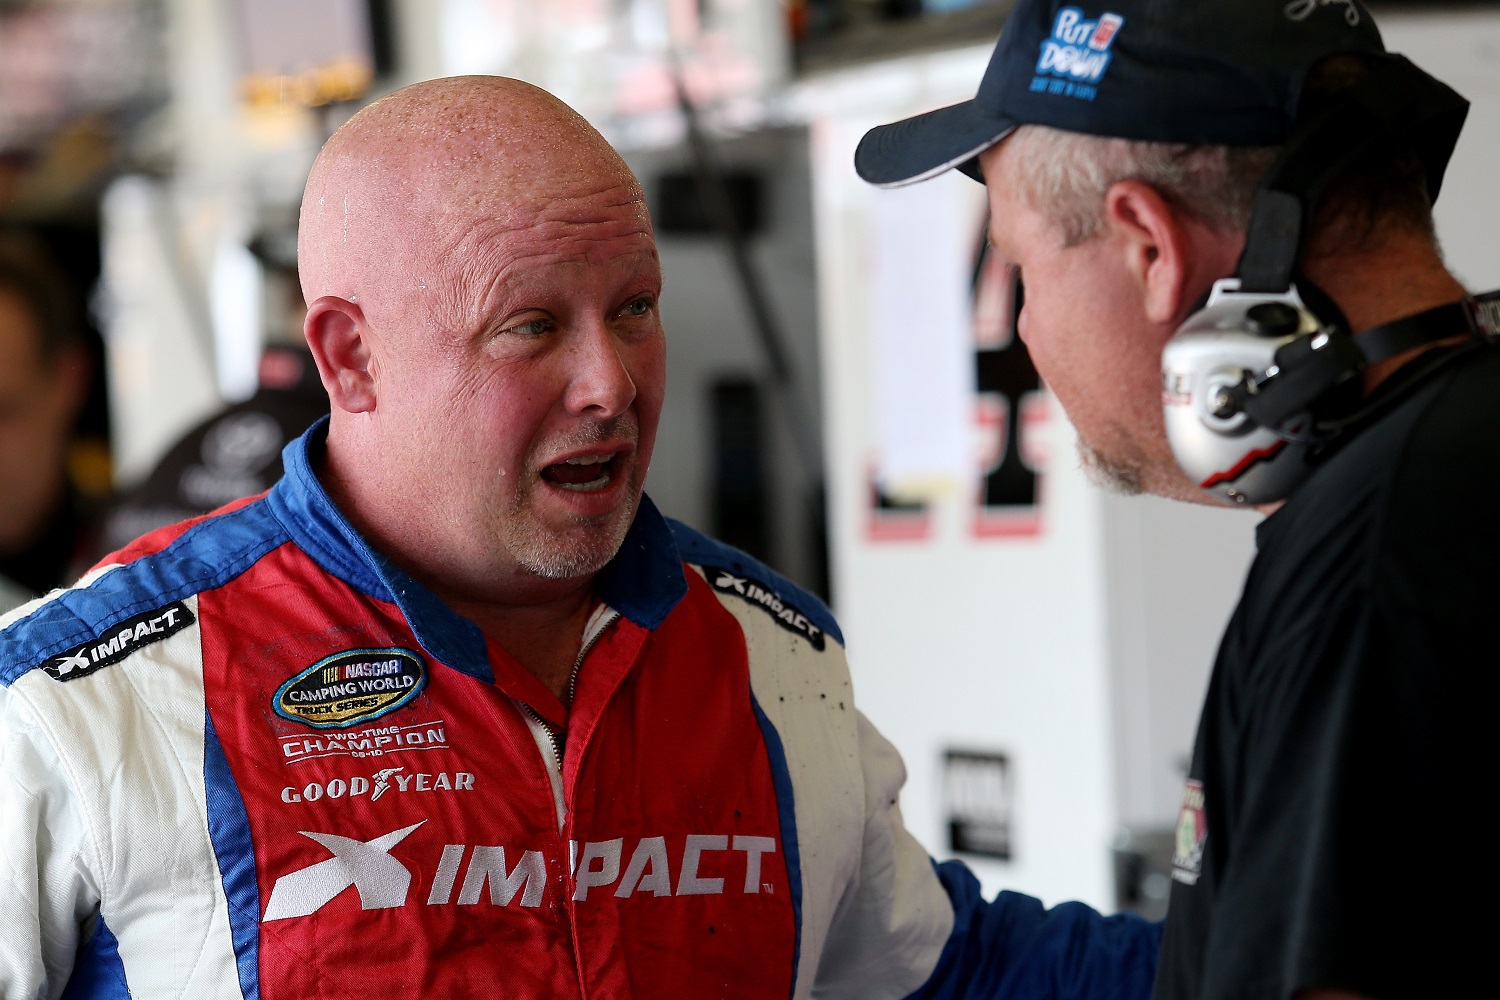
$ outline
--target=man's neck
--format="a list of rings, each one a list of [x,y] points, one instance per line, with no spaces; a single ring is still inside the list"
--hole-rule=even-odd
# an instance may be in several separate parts
[[[452,609],[470,619],[565,703],[573,666],[589,616],[597,603],[592,587],[593,575],[569,580],[544,579],[518,567],[466,567],[463,573],[433,556],[411,529],[411,518],[401,511],[380,522],[365,515],[379,508],[379,501],[361,498],[361,478],[342,476],[330,431],[328,450],[314,471],[333,503],[368,542]]]
[[[1359,333],[1460,299],[1469,293],[1445,267],[1436,247],[1417,237],[1393,237],[1377,250],[1365,254],[1307,262],[1308,277],[1341,307],[1353,333]],[[1421,346],[1370,366],[1363,373],[1366,394],[1413,358],[1443,341]],[[1455,337],[1461,337],[1465,331],[1454,330]]]
[[[445,599],[454,610],[475,622],[486,635],[500,645],[566,705],[571,677],[587,623],[598,602],[590,586],[586,585],[561,600],[533,606],[505,606],[487,602]]]

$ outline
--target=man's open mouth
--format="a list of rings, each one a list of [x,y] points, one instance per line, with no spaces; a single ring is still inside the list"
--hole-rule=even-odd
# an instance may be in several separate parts
[[[541,478],[564,489],[580,492],[596,492],[606,488],[614,476],[619,458],[619,452],[576,456],[561,462],[546,466],[541,471]]]

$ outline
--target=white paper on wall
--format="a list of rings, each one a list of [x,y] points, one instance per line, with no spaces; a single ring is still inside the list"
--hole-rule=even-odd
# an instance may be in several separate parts
[[[971,269],[978,234],[971,199],[954,182],[972,183],[963,178],[946,177],[909,187],[873,192],[867,205],[868,313],[876,379],[877,475],[882,490],[895,499],[917,499],[953,489],[971,476],[969,416],[973,406],[973,338],[971,328]]]

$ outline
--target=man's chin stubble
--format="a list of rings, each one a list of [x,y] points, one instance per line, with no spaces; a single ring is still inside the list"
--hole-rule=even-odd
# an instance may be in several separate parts
[[[1153,465],[1142,456],[1132,456],[1128,461],[1106,456],[1079,439],[1078,447],[1081,463],[1087,477],[1092,484],[1117,495],[1125,496],[1150,495],[1183,502],[1220,506],[1233,506],[1198,488],[1180,472],[1175,464],[1168,466]]]
[[[602,538],[587,528],[581,533],[583,537],[572,537],[567,533],[554,532],[534,523],[526,524],[509,542],[518,566],[524,571],[541,579],[552,580],[570,580],[593,576],[613,559],[634,520],[640,495],[637,490],[627,498],[611,520],[609,537]]]
[[[1140,470],[1137,464],[1109,457],[1091,446],[1080,437],[1077,441],[1077,448],[1082,467],[1088,480],[1096,486],[1118,495],[1131,496],[1139,495],[1144,492]]]

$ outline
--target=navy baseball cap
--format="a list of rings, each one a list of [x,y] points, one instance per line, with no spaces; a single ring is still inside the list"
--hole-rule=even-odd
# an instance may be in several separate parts
[[[1083,5],[1047,0],[1019,0],[1007,21],[974,99],[869,131],[855,153],[856,170],[863,179],[883,187],[918,182],[955,167],[980,180],[977,155],[1021,124],[1036,124],[1100,136],[1160,142],[1238,146],[1282,145],[1293,128],[1303,78],[1314,63],[1337,53],[1384,53],[1381,36],[1368,10],[1356,0],[1087,0]]]

